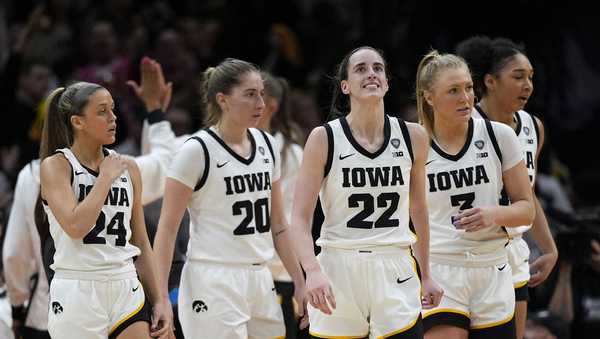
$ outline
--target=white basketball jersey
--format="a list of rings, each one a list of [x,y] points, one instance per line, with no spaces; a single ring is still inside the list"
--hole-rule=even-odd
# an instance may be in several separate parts
[[[534,186],[536,174],[536,159],[538,151],[538,126],[533,116],[525,111],[521,110],[514,114],[514,118],[516,122],[515,132],[520,143],[523,154],[524,160],[532,187]],[[531,227],[531,225],[525,225],[527,226],[509,227],[505,229],[511,237],[519,236],[528,231]],[[478,106],[476,106],[472,113],[472,117],[488,119],[486,113]],[[501,199],[501,204],[508,203],[508,197],[504,195]]]
[[[320,192],[320,198],[325,218],[317,245],[351,249],[379,246],[408,246],[416,241],[416,235],[409,227],[409,198],[410,176],[412,165],[412,147],[409,134],[405,122],[385,115],[384,140],[380,149],[373,153],[366,150],[354,139],[345,117],[334,120],[325,125],[328,137],[328,157],[325,175]]]
[[[427,181],[426,185],[430,227],[430,250],[433,259],[434,255],[461,254],[469,253],[476,254],[491,254],[502,251],[508,240],[506,231],[500,226],[488,228],[473,232],[468,232],[456,229],[452,222],[452,218],[458,215],[460,210],[483,206],[499,206],[499,196],[503,186],[502,177],[502,165],[496,149],[497,143],[494,135],[487,131],[495,123],[482,119],[470,119],[467,139],[462,149],[455,155],[448,154],[439,147],[433,139],[426,164]]]
[[[190,215],[190,237],[187,255],[191,260],[205,260],[226,263],[241,263],[246,264],[263,263],[272,258],[274,253],[274,246],[270,230],[271,188],[272,182],[279,180],[279,171],[274,168],[279,158],[274,156],[273,139],[265,133],[253,128],[248,131],[252,147],[250,157],[246,159],[240,156],[227,146],[219,136],[209,129],[197,133],[190,142],[198,142],[204,150],[205,158],[204,171],[188,204],[188,211]]]
[[[64,270],[87,271],[118,273],[134,270],[133,258],[142,252],[129,242],[132,233],[130,224],[134,194],[132,182],[128,171],[124,171],[112,184],[109,192],[95,225],[90,225],[90,231],[81,239],[74,239],[67,235],[59,224],[48,205],[44,202],[44,208],[48,217],[50,232],[55,244],[56,250],[51,268],[56,271]],[[77,200],[81,202],[91,190],[97,179],[98,173],[82,165],[69,148],[65,148],[56,151],[62,153],[69,162],[72,168],[72,188]],[[105,155],[113,151],[105,150]]]

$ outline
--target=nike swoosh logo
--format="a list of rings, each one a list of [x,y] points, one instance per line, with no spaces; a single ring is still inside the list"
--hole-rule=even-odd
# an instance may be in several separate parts
[[[353,153],[343,156],[340,154],[339,156],[339,160],[342,160],[351,156],[355,155],[355,153]]]
[[[136,292],[139,288],[139,284],[137,287],[133,288],[132,287],[132,292]]]
[[[81,172],[75,171],[75,175],[80,175],[84,173],[82,170]]]
[[[436,160],[434,159],[435,160],[431,160],[427,162],[426,162],[425,166],[426,166],[432,162]]]
[[[413,277],[411,276],[405,279],[401,280],[399,279],[401,278],[397,278],[396,282],[399,284],[403,283],[407,281]]]
[[[498,268],[499,271],[503,271],[507,265],[508,264],[504,264],[503,266]]]
[[[221,164],[217,163],[217,168],[220,168],[224,166],[230,162],[228,161],[226,162]]]

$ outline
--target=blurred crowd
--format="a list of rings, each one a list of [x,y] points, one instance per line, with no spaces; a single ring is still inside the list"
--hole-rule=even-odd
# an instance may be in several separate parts
[[[535,1],[521,1],[497,10],[497,19],[487,18],[471,7],[461,14],[453,5],[425,1],[299,0],[287,1],[185,0],[177,1],[105,0],[5,0],[0,3],[0,97],[4,122],[0,127],[0,225],[5,225],[17,176],[22,167],[37,156],[43,118],[44,97],[53,89],[76,80],[98,83],[107,88],[115,99],[119,128],[115,148],[122,153],[138,155],[144,111],[125,81],[139,78],[139,60],[147,54],[162,65],[167,80],[173,83],[173,97],[167,115],[176,135],[189,134],[202,127],[203,112],[200,106],[200,72],[226,57],[235,57],[254,62],[262,69],[287,79],[291,87],[290,112],[305,134],[326,119],[331,95],[329,80],[337,60],[350,49],[365,44],[381,47],[390,63],[391,89],[386,98],[386,111],[412,121],[416,117],[412,92],[417,60],[432,47],[451,53],[457,41],[473,34],[501,35],[526,43],[535,70],[533,98],[526,109],[543,119],[549,135],[540,160],[538,189],[559,247],[560,259],[550,281],[532,291],[531,314],[527,338],[576,337],[581,325],[571,334],[569,323],[600,325],[600,243],[589,243],[600,231],[600,178],[592,147],[599,124],[600,97],[589,91],[600,86],[600,66],[592,62],[600,53],[592,25],[594,18],[584,15],[585,8],[552,10]],[[536,15],[527,25],[520,25],[515,13]]]

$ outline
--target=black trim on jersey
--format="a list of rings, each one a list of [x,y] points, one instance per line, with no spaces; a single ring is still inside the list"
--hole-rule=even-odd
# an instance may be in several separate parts
[[[439,154],[443,158],[453,161],[457,161],[461,159],[467,151],[471,145],[472,140],[474,131],[474,126],[473,118],[469,118],[468,127],[467,137],[465,142],[461,150],[457,154],[453,155],[447,153],[438,146],[434,139],[431,140],[431,146],[435,152]]]
[[[529,287],[528,284],[525,284],[525,285],[518,288],[515,288],[515,299],[517,302],[520,301],[529,301],[529,290],[528,292]]]
[[[196,136],[194,136],[188,139],[189,140],[194,139],[200,143],[203,149],[205,158],[205,164],[204,169],[202,175],[199,179],[198,182],[194,188],[194,191],[197,191],[204,186],[208,176],[210,165],[210,159],[207,147],[202,139]]]
[[[150,323],[151,325],[151,320],[152,308],[149,303],[147,297],[145,297],[144,305],[142,307],[138,312],[122,323],[109,334],[108,339],[115,339],[128,327],[134,323],[141,321]]]
[[[522,125],[522,121],[519,113],[517,112],[512,115],[515,117],[516,122],[516,126],[514,130],[515,130],[516,135],[519,135],[520,131],[521,133]]]
[[[504,324],[487,328],[479,329],[471,329],[469,332],[469,339],[511,339],[516,338],[516,331],[514,315],[511,320]]]
[[[503,159],[501,151],[491,123],[490,120],[484,119],[485,125],[486,123],[486,128],[490,137],[493,147],[500,161],[501,164],[503,160]]]
[[[259,130],[263,136],[264,139],[267,145],[269,150],[272,157],[273,162],[273,166],[275,166],[275,158],[273,148],[270,141],[269,140],[265,132],[261,130]]]
[[[341,117],[340,122],[344,133],[346,137],[351,144],[358,152],[371,159],[374,159],[380,155],[388,146],[390,138],[391,132],[390,124],[388,116],[384,114],[384,139],[382,144],[378,150],[372,153],[363,148],[354,138],[351,131],[350,127],[347,122],[346,117]]]
[[[66,154],[60,150],[56,150],[51,154],[53,155],[59,153],[63,154],[63,155],[66,159],[68,163],[71,168],[71,171],[70,182],[72,186],[74,179],[74,170],[71,163],[70,162],[66,156]],[[47,202],[43,199],[42,200],[47,206]],[[41,166],[41,161],[40,163],[40,168]],[[33,167],[32,170],[33,172]],[[41,169],[40,170],[41,172]],[[40,179],[41,181],[41,178]]]
[[[468,331],[470,328],[470,318],[462,314],[451,312],[439,312],[427,316],[423,318],[423,325],[425,334],[429,330],[436,326],[441,325],[448,325],[465,329]]]
[[[333,159],[334,143],[333,132],[331,127],[328,122],[323,125],[324,129],[325,128],[327,136],[328,145],[327,158],[324,170],[324,178],[327,177],[327,176],[331,169]]]
[[[399,124],[402,131],[404,140],[407,146],[408,151],[411,158],[411,162],[414,163],[414,158],[412,144],[410,134],[407,127],[406,123],[403,119],[397,118],[396,118]]]
[[[229,153],[235,158],[242,163],[246,165],[250,165],[253,161],[255,156],[256,150],[256,142],[253,135],[248,128],[247,133],[249,139],[251,143],[251,153],[249,158],[247,159],[241,156],[231,149],[215,132],[208,128],[204,130],[210,135]]]
[[[477,104],[476,103],[475,108],[483,118],[489,120],[489,117],[487,115],[480,106],[481,105]]]
[[[539,126],[537,120],[533,114],[526,112],[531,118],[532,119],[536,135],[537,147],[539,151],[540,142],[539,137]]]

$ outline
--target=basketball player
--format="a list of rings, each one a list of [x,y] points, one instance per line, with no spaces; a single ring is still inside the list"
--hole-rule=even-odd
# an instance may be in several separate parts
[[[424,165],[428,148],[426,131],[420,126],[385,115],[383,98],[388,89],[386,64],[381,52],[370,47],[360,47],[347,54],[338,66],[331,111],[343,116],[311,131],[307,142],[295,192],[292,221],[296,230],[296,250],[307,276],[307,293],[309,301],[310,335],[317,338],[349,337],[354,338],[423,338],[420,310],[437,305],[443,292],[430,277],[428,255],[429,237],[427,209],[424,188]],[[320,195],[325,218],[317,244],[323,248],[317,259],[313,251],[310,221],[317,199]],[[420,269],[420,274],[410,248],[413,244]],[[408,225],[410,216],[415,228]]]
[[[475,92],[480,101],[473,112],[473,117],[484,118],[504,123],[514,129],[520,142],[532,188],[536,215],[532,225],[511,228],[507,228],[511,239],[507,248],[512,271],[516,300],[516,326],[518,339],[523,339],[527,315],[528,285],[535,286],[543,282],[551,272],[558,257],[557,249],[549,229],[547,220],[533,189],[535,182],[538,155],[543,145],[544,137],[544,129],[540,120],[522,109],[533,92],[533,68],[522,47],[507,39],[501,38],[492,39],[483,36],[469,38],[458,45],[457,52],[468,63],[472,73]],[[529,265],[529,248],[521,235],[531,229],[534,239],[543,253],[535,262]],[[532,270],[533,276],[529,277]]]
[[[428,131],[431,138],[431,147],[427,163],[427,188],[431,228],[431,274],[442,286],[445,293],[439,306],[431,310],[423,311],[426,338],[514,338],[515,334],[513,315],[515,303],[511,272],[505,248],[508,241],[507,233],[500,225],[515,227],[532,222],[534,214],[531,191],[528,187],[527,173],[517,139],[513,131],[505,125],[471,117],[474,101],[473,85],[467,65],[461,58],[450,54],[441,55],[433,50],[421,60],[416,77],[417,108],[420,120]],[[499,207],[499,197],[503,184],[513,204]]]
[[[44,271],[41,249],[40,237],[36,223],[35,209],[39,194],[39,159],[32,161],[21,170],[17,179],[14,199],[9,219],[5,245],[3,249],[3,264],[8,294],[12,305],[13,322],[17,337],[22,336],[27,339],[42,338],[50,338],[47,330],[49,297],[47,276]],[[134,84],[139,98],[143,101],[148,114],[149,153],[135,158],[140,170],[143,182],[148,183],[142,193],[142,204],[148,203],[161,196],[164,185],[153,186],[155,182],[164,182],[167,167],[174,152],[171,147],[174,136],[168,121],[164,120],[164,113],[170,101],[170,85],[165,83],[159,63],[145,57],[141,62],[141,85]]]
[[[275,76],[266,72],[262,72],[265,93],[264,97],[265,107],[257,127],[273,135],[275,143],[275,149],[281,154],[281,182],[284,212],[288,223],[291,219],[291,214],[294,188],[302,156],[301,137],[301,132],[290,116],[289,107],[289,87],[287,81],[283,78]],[[273,276],[277,293],[280,297],[286,330],[286,339],[295,339],[298,335],[298,326],[293,298],[293,281],[276,254],[269,264],[269,268]]]
[[[207,110],[207,128],[198,132],[184,144],[175,157],[168,174],[164,199],[155,242],[155,247],[159,262],[162,291],[167,292],[167,281],[176,234],[186,206],[190,215],[190,240],[187,256],[181,279],[178,302],[179,317],[185,337],[196,338],[283,338],[285,334],[282,312],[277,300],[272,276],[266,264],[273,256],[275,248],[295,284],[296,296],[304,296],[304,280],[299,265],[293,252],[282,203],[280,175],[281,158],[270,135],[255,128],[265,107],[263,81],[257,68],[248,62],[235,59],[226,59],[217,66],[204,72],[204,100]]]
[[[115,142],[116,118],[113,112],[114,103],[109,92],[101,86],[92,83],[78,82],[67,87],[57,89],[50,94],[40,149],[40,192],[56,248],[52,268],[55,274],[50,286],[49,333],[53,338],[132,338],[149,337],[168,338],[172,333],[168,299],[162,297],[159,291],[154,259],[145,228],[141,200],[142,189],[139,169],[135,162],[102,147]],[[153,314],[150,320],[149,302],[153,304]],[[145,292],[149,294],[150,300],[146,301]]]

